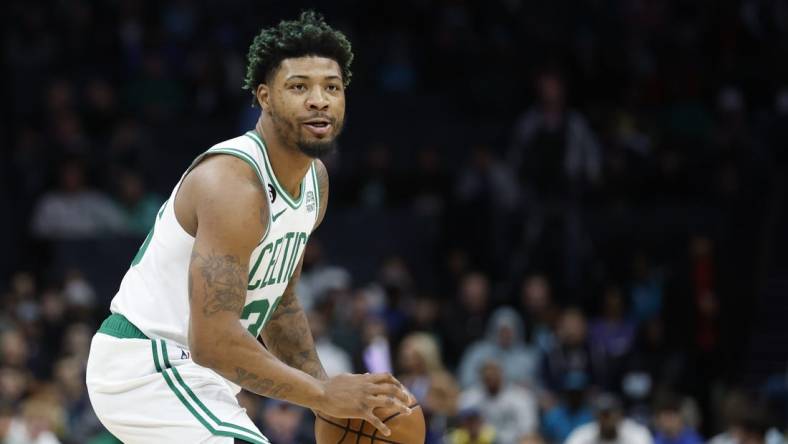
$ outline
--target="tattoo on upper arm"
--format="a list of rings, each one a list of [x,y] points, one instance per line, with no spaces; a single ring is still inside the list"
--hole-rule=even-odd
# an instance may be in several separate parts
[[[203,290],[202,311],[205,316],[210,316],[219,312],[228,311],[240,314],[246,298],[246,272],[239,259],[235,256],[210,253],[204,256],[194,250],[191,259],[191,264],[204,280]],[[189,276],[189,294],[190,300],[194,301],[195,291],[193,277]]]

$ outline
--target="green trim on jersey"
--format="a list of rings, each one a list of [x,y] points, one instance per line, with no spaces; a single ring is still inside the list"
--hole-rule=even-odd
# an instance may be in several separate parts
[[[199,156],[198,156],[184,175],[188,174],[196,165],[204,157],[211,154],[225,154],[237,157],[250,165],[258,177],[264,190],[266,190],[266,183],[259,166],[255,160],[247,153],[238,149],[229,147],[216,147],[210,149]],[[267,237],[273,223],[270,213],[270,205],[269,207],[269,223],[266,228],[266,230],[259,243],[262,243]],[[268,201],[267,191],[264,191],[266,202]]]
[[[157,220],[161,218],[163,214],[169,199],[168,199],[162,204],[158,213],[158,217],[154,219],[154,223],[147,235],[138,251],[135,255],[132,261],[131,266],[135,266],[140,263],[152,239],[154,232]]]
[[[102,323],[98,331],[98,332],[121,339],[149,339],[148,337],[126,318],[122,315],[117,313],[111,313]]]
[[[273,172],[273,168],[270,163],[264,143],[260,137],[254,131],[250,131],[244,134],[255,142],[263,155],[264,165],[273,185],[279,194],[283,199],[291,208],[295,209],[299,208],[304,199],[304,180],[301,181],[299,197],[297,200],[290,195],[280,184],[277,178]]]
[[[238,425],[221,421],[201,402],[185,383],[176,368],[170,365],[164,340],[159,340],[162,348],[158,349],[156,340],[151,340],[152,349],[154,364],[158,373],[162,374],[167,384],[190,413],[212,434],[218,436],[224,436],[237,438],[249,441],[255,444],[270,444],[268,440],[261,434]],[[179,385],[187,394],[192,401],[200,408],[202,414],[198,412],[194,405],[178,389],[167,371],[168,370],[173,374]],[[203,415],[207,415],[216,425],[215,428]],[[164,368],[159,358],[159,352],[161,352],[163,360]],[[220,428],[230,429],[232,430],[220,430]],[[233,428],[238,431],[232,431]]]
[[[204,153],[200,157],[216,153],[232,155],[239,158],[249,164],[255,172],[264,188],[265,188],[265,181],[260,168],[256,161],[247,153],[239,149],[228,147],[216,147],[210,149]]]

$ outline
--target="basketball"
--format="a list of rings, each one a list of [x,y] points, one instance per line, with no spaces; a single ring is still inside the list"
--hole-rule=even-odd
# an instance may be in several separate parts
[[[391,430],[391,435],[383,436],[372,424],[360,419],[339,419],[318,415],[315,424],[315,435],[317,444],[423,444],[425,440],[425,422],[422,410],[418,404],[414,404],[410,415],[405,416],[395,411],[388,415],[378,415]]]

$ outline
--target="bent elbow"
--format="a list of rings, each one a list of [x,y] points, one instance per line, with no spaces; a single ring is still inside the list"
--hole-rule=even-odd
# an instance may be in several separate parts
[[[217,345],[208,343],[204,339],[196,338],[189,336],[189,347],[192,361],[201,366],[213,369],[219,360],[216,353]]]

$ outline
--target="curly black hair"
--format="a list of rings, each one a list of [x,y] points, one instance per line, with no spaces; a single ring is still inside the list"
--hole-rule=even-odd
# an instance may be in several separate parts
[[[307,56],[317,56],[329,58],[335,60],[340,66],[345,87],[349,85],[351,78],[350,66],[354,57],[352,51],[350,43],[344,34],[328,25],[322,15],[312,11],[306,11],[301,13],[297,20],[287,21],[281,21],[277,26],[263,29],[254,39],[249,49],[247,57],[247,68],[243,88],[255,92],[258,85],[267,83],[275,73],[283,59]]]

